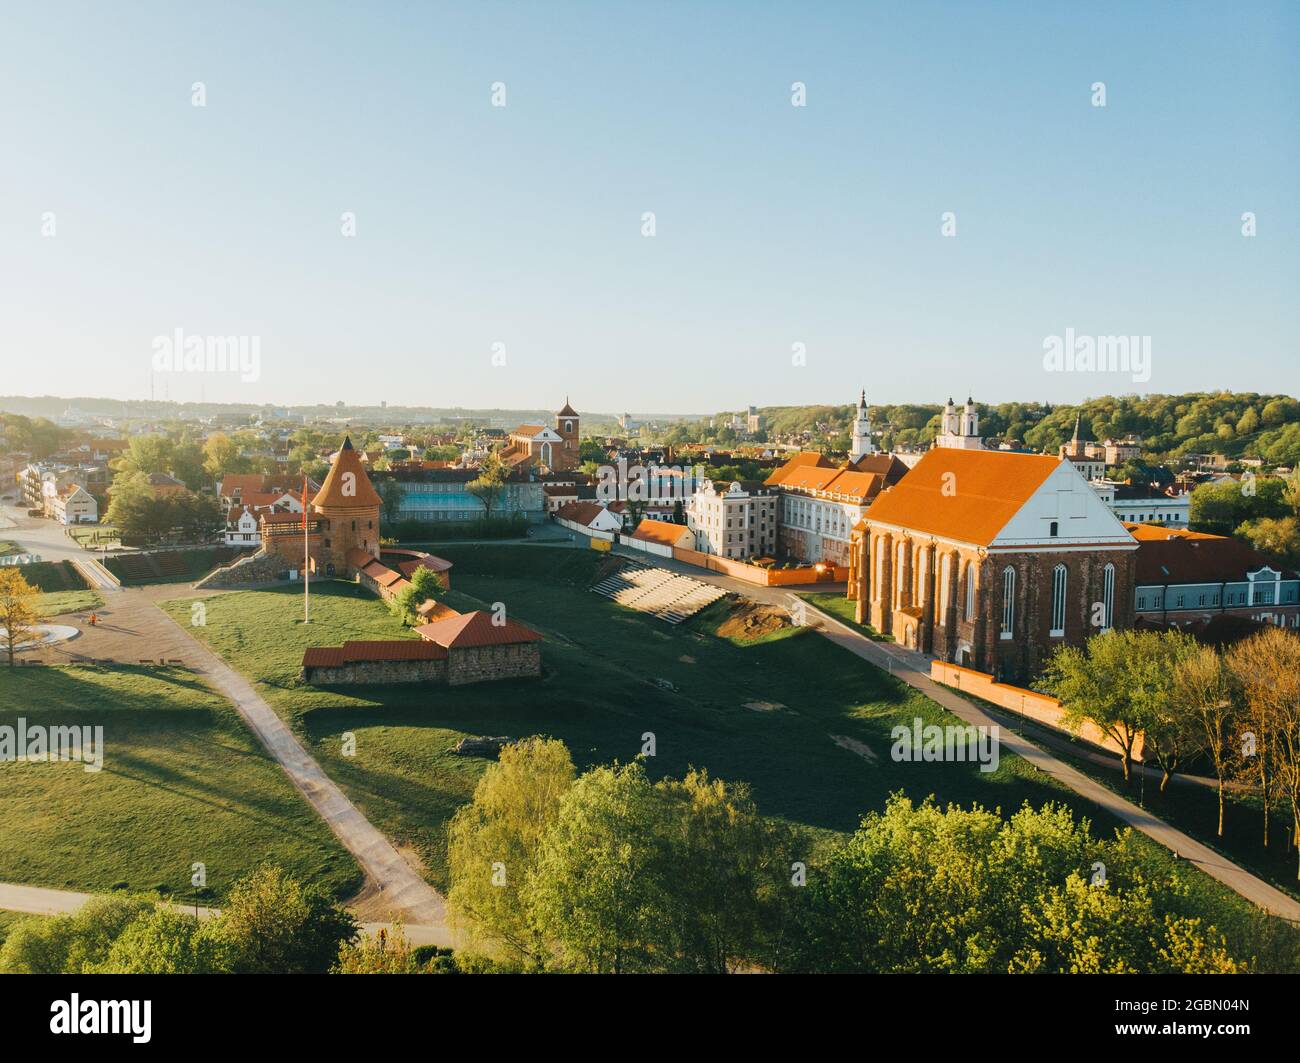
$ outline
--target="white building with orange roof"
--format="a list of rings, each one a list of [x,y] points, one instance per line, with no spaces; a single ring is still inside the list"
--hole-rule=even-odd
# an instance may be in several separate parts
[[[1059,645],[1081,645],[1088,636],[1109,628],[1133,625],[1136,541],[1070,462],[1045,455],[938,447],[930,450],[898,484],[876,497],[855,537],[849,586],[859,620],[895,638],[901,645],[1005,678],[1021,681],[1036,675]]]
[[[867,451],[854,462],[836,464],[815,451],[800,453],[769,476],[765,484],[779,493],[778,519],[780,551],[792,559],[807,563],[824,562],[841,566],[848,566],[853,529],[860,523],[872,501],[882,490],[895,484],[907,473],[907,467],[893,456]]]

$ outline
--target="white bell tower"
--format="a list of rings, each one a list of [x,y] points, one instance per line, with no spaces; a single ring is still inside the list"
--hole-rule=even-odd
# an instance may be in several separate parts
[[[855,462],[867,454],[875,453],[875,447],[871,438],[869,415],[865,395],[865,389],[862,390],[856,410],[856,414],[852,429],[852,440],[849,458],[851,462]]]

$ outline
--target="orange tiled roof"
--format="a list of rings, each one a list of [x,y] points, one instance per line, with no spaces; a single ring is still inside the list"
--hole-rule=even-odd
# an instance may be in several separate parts
[[[449,649],[473,648],[494,645],[507,645],[539,641],[543,637],[537,632],[512,620],[507,620],[501,625],[494,624],[492,614],[479,610],[424,625],[416,629],[421,638]]]
[[[809,467],[828,469],[833,469],[834,465],[819,452],[800,452],[784,464],[773,471],[765,482],[766,486],[774,486],[781,485],[787,476],[801,469]]]
[[[403,639],[395,640],[350,641],[339,647],[308,647],[304,652],[303,667],[336,666],[363,661],[437,660],[447,658],[446,648],[431,641]]]
[[[510,435],[515,436],[531,437],[546,430],[545,426],[537,425],[526,425],[518,426]]]
[[[605,508],[594,502],[586,501],[574,501],[560,507],[556,514],[559,519],[571,521],[587,527],[600,514]]]
[[[376,507],[381,504],[381,499],[371,483],[361,460],[353,446],[349,437],[345,437],[344,443],[319,492],[313,499],[313,506],[332,508],[357,508]],[[355,494],[344,495],[344,485],[347,473],[353,473]]]
[[[1150,524],[1125,522],[1124,526],[1138,542],[1149,541],[1158,541],[1172,539],[1220,539],[1225,537],[1205,533],[1195,532],[1185,529],[1178,529]]]
[[[871,524],[884,523],[987,547],[1038,488],[1059,465],[1058,457],[1010,452],[932,448],[898,484],[878,495],[866,516]]]
[[[640,521],[630,538],[670,546],[675,545],[688,530],[685,526],[646,518]]]

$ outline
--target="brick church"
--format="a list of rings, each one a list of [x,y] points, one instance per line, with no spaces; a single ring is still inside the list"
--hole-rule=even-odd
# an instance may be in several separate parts
[[[564,406],[555,414],[553,427],[527,424],[517,427],[509,435],[506,447],[502,449],[500,457],[508,466],[515,469],[533,468],[558,472],[575,470],[580,463],[579,448],[579,416],[566,398]]]
[[[1059,645],[1079,645],[1101,629],[1132,627],[1137,543],[1071,463],[1046,455],[936,447],[928,452],[900,482],[879,495],[854,531],[848,596],[856,601],[856,619],[894,637],[901,645],[1008,680],[1023,681],[1038,673]]]

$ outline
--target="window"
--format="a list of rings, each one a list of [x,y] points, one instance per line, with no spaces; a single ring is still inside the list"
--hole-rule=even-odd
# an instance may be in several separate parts
[[[1102,629],[1109,630],[1113,625],[1113,613],[1115,578],[1115,566],[1109,562],[1103,569],[1103,589],[1102,602],[1103,606]]]
[[[1067,567],[1063,564],[1058,564],[1053,571],[1053,586],[1050,635],[1056,637],[1064,636],[1065,631],[1066,592],[1067,584]]]
[[[1007,566],[1003,573],[1003,592],[1002,615],[1000,636],[1004,639],[1012,638],[1014,622],[1014,600],[1016,581],[1016,574],[1013,567]]]
[[[942,627],[946,622],[946,613],[949,602],[949,585],[952,555],[945,553],[942,558],[940,569],[941,574],[939,592],[938,622]]]
[[[1049,537],[1057,537],[1059,529],[1058,522],[1054,521],[1049,524]]]
[[[969,561],[965,567],[966,577],[964,609],[965,620],[973,621],[975,612],[975,594],[974,567]]]

